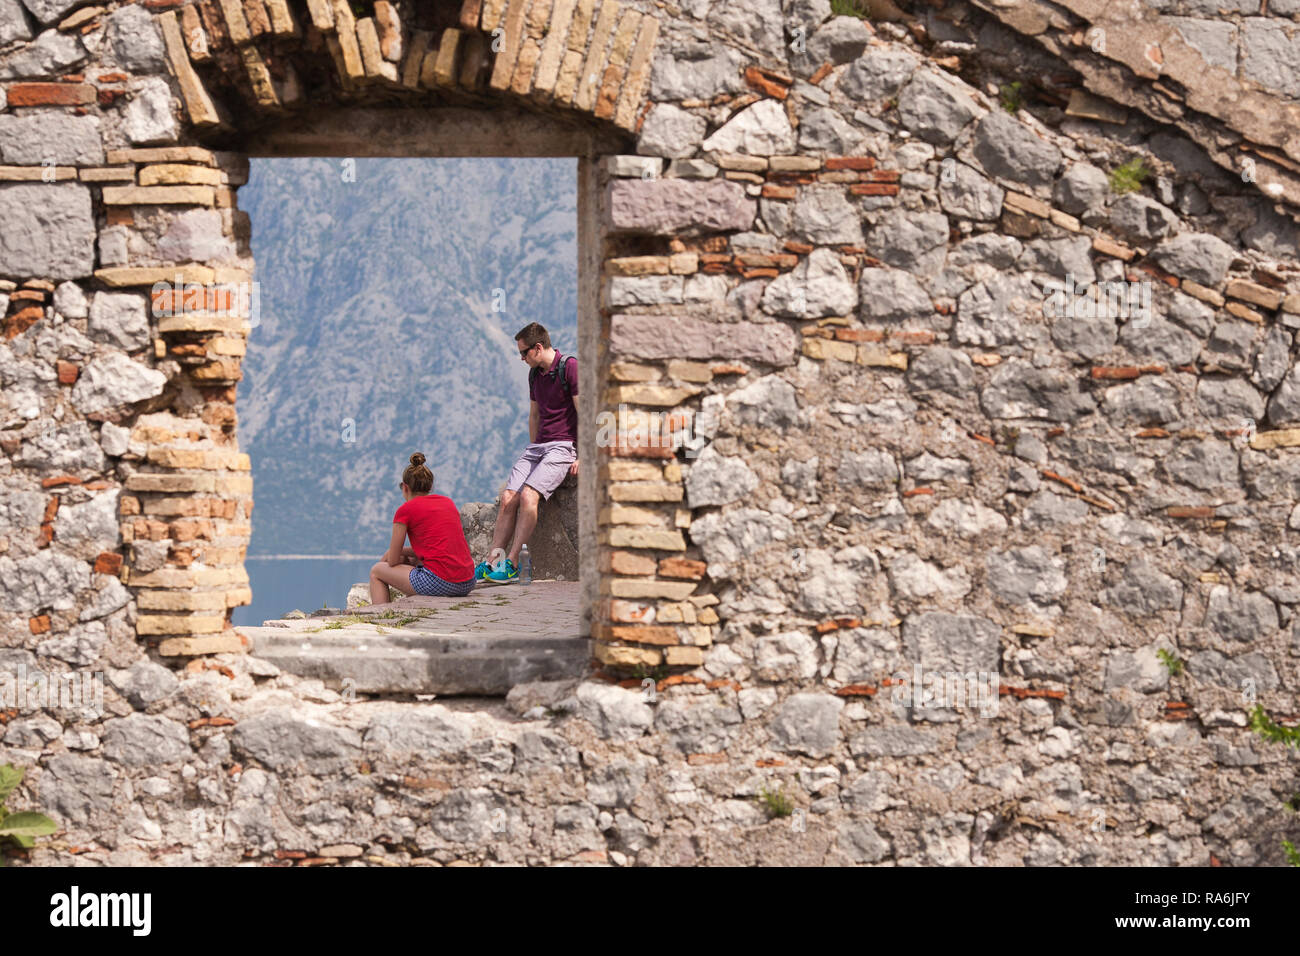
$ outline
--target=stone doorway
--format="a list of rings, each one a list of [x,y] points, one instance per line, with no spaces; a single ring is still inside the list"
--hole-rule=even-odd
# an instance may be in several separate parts
[[[562,157],[575,159],[578,242],[578,341],[586,387],[580,394],[580,459],[590,465],[546,502],[531,544],[537,580],[532,587],[479,588],[466,599],[408,597],[379,610],[357,607],[351,595],[345,614],[313,612],[306,619],[259,622],[237,627],[253,652],[292,673],[324,679],[328,685],[368,694],[502,695],[518,682],[582,675],[590,660],[591,597],[598,591],[594,561],[596,520],[594,487],[596,454],[593,421],[597,399],[595,360],[599,359],[600,326],[595,229],[594,156],[601,138],[597,132],[556,123],[539,116],[502,111],[486,115],[457,109],[418,112],[358,108],[330,112],[248,136],[247,143],[231,142],[239,166],[251,159],[327,158],[337,162],[374,157],[429,158]],[[474,556],[484,555],[495,519],[496,503],[474,505],[459,501]],[[259,227],[255,216],[249,224],[251,237]],[[606,140],[605,149],[617,149],[622,144]]]

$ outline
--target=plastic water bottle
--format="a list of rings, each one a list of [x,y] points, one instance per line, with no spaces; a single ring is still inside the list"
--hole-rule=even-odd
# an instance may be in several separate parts
[[[530,585],[532,582],[532,570],[531,557],[526,543],[521,549],[518,581],[522,585]]]

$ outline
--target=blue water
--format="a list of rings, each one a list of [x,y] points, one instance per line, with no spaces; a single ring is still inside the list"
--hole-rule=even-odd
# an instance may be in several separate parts
[[[245,564],[253,594],[252,604],[234,609],[232,619],[235,626],[258,626],[265,620],[281,618],[287,612],[296,609],[308,612],[326,605],[332,608],[344,608],[347,592],[354,584],[367,581],[370,568],[378,558],[289,559],[262,560],[254,557],[246,558]]]

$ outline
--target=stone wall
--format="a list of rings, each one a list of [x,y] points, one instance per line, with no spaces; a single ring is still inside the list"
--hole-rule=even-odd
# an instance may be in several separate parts
[[[92,859],[453,861],[1049,863],[1273,864],[1296,827],[1281,804],[1295,789],[1296,755],[1247,729],[1254,704],[1283,721],[1296,715],[1300,416],[1297,126],[1284,82],[1212,70],[1167,20],[1113,21],[1103,50],[1085,40],[1103,12],[1086,3],[932,6],[899,23],[833,16],[824,0],[665,4],[548,0],[376,5],[359,21],[340,3],[253,0],[137,6],[0,0],[0,178],[5,345],[1,346],[5,661],[111,671],[105,712],[91,720],[62,709],[10,719],[0,757],[34,767],[20,796],[65,821],[67,839],[35,857],[49,863],[89,845]],[[242,559],[253,502],[232,405],[247,324],[212,301],[168,317],[152,285],[177,273],[202,286],[249,278],[248,223],[234,201],[252,143],[319,149],[337,108],[388,108],[395,142],[410,143],[412,125],[483,110],[465,140],[516,155],[530,144],[485,117],[504,108],[584,151],[602,298],[587,408],[661,426],[668,436],[607,434],[594,464],[597,659],[607,671],[567,687],[519,688],[512,711],[347,700],[243,657],[227,611],[247,598]],[[915,669],[998,676],[997,713],[917,705]],[[755,797],[782,788],[800,812],[769,820]],[[177,678],[153,658],[205,654]],[[1113,295],[1106,309],[1076,292],[1087,285]]]

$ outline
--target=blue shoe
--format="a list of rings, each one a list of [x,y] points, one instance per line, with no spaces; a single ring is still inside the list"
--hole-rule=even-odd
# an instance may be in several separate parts
[[[488,562],[484,561],[475,566],[473,580],[478,581],[486,579],[491,569],[491,567]]]
[[[517,579],[518,575],[518,569],[512,560],[506,559],[503,564],[496,569],[489,572],[486,576],[488,580],[503,582]]]

